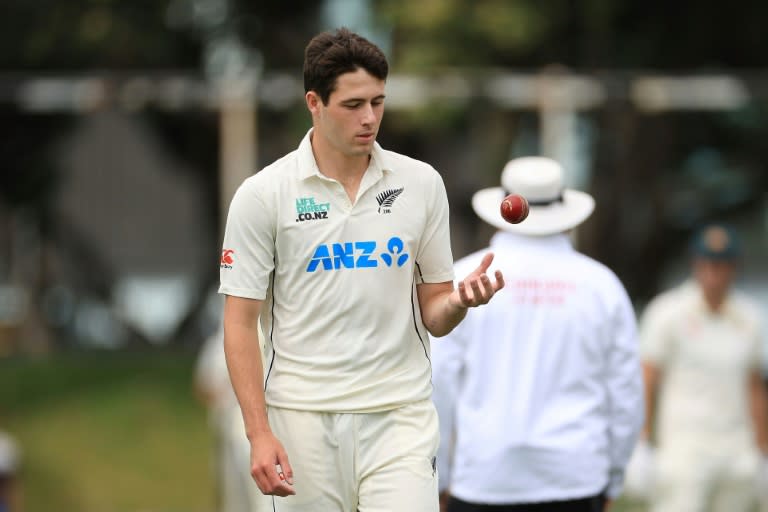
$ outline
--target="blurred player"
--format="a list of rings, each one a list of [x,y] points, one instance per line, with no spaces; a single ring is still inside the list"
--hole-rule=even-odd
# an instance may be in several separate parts
[[[223,330],[219,330],[207,338],[201,349],[195,370],[194,385],[196,396],[208,408],[210,427],[214,436],[214,466],[217,500],[217,512],[264,512],[272,510],[271,503],[258,489],[250,476],[250,466],[249,462],[250,446],[244,431],[242,416],[227,371],[223,342]]]
[[[647,418],[642,437],[650,441],[653,427],[656,446],[656,487],[651,499],[653,512],[745,512],[753,508],[755,500],[755,482],[760,468],[761,454],[768,454],[768,432],[766,428],[766,395],[760,372],[762,341],[761,318],[755,305],[746,296],[731,290],[741,255],[741,244],[734,230],[724,225],[712,224],[698,232],[692,242],[692,279],[654,299],[647,307],[641,323],[642,354],[647,398]]]
[[[0,512],[17,512],[21,510],[21,493],[20,484],[18,480],[18,474],[20,454],[17,442],[7,433],[0,431]]]
[[[225,235],[220,292],[226,295],[224,310],[225,348],[230,375],[241,407],[251,445],[251,471],[261,491],[285,498],[273,500],[279,512],[432,512],[438,509],[435,457],[438,441],[437,416],[430,398],[430,336],[446,335],[464,318],[468,308],[487,303],[504,282],[499,272],[493,282],[486,273],[493,256],[488,253],[455,289],[449,234],[447,197],[441,177],[430,165],[382,148],[375,142],[383,114],[388,63],[380,49],[360,36],[344,29],[317,35],[306,47],[304,66],[305,99],[313,124],[297,149],[243,182],[230,205]],[[267,346],[267,372],[262,374],[257,326],[260,315]]]
[[[471,202],[479,217],[499,230],[491,239],[490,247],[456,262],[457,275],[477,265],[486,249],[495,253],[494,265],[505,275],[506,286],[488,306],[470,311],[464,321],[432,348],[434,399],[440,418],[441,442],[438,460],[443,507],[450,512],[555,512],[601,512],[620,493],[625,465],[637,440],[643,416],[641,373],[637,351],[636,318],[624,287],[611,270],[573,249],[567,233],[587,219],[594,209],[594,198],[583,192],[563,188],[561,165],[549,158],[528,157],[511,160],[502,171],[501,186],[478,191]],[[507,193],[519,193],[529,201],[530,215],[518,225],[503,221],[498,206]]]

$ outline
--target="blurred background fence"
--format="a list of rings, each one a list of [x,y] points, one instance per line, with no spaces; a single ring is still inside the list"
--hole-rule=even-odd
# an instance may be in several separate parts
[[[503,164],[514,155],[546,154],[564,163],[568,184],[590,191],[597,199],[597,212],[577,233],[580,248],[617,271],[639,310],[652,295],[684,275],[685,244],[692,229],[707,219],[734,223],[748,242],[742,284],[759,299],[768,318],[768,144],[768,41],[764,28],[768,4],[699,2],[695,6],[644,1],[352,0],[249,2],[242,0],[6,0],[0,18],[0,290],[0,426],[19,436],[28,455],[27,502],[29,510],[46,510],[59,500],[74,510],[210,510],[213,490],[206,483],[204,419],[190,392],[194,353],[217,325],[221,304],[216,294],[221,231],[229,199],[243,178],[294,148],[311,123],[302,100],[301,66],[304,45],[316,31],[346,25],[380,44],[391,60],[386,113],[379,139],[383,146],[431,162],[444,176],[450,200],[455,257],[483,246],[492,232],[473,215],[469,200],[475,189],[497,184]],[[111,474],[96,463],[67,471],[50,470],[83,458],[96,428],[103,438],[102,460],[118,445],[141,450],[142,458],[190,472],[199,492],[176,492],[170,483],[146,492],[149,482],[173,481],[172,473],[150,479],[144,467],[128,460],[125,473]],[[49,429],[87,405],[95,411],[123,404],[122,411],[83,427],[83,417],[57,433]],[[92,482],[85,473],[109,475],[108,482]],[[198,451],[201,458],[185,462],[182,453]],[[165,453],[157,447],[176,444],[182,451]],[[146,432],[165,432],[169,437],[155,440]],[[148,392],[129,399],[127,390]]]

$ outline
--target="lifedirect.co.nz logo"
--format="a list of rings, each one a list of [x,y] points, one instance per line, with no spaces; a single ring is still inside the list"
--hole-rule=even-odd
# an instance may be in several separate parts
[[[361,268],[378,268],[380,260],[388,267],[395,265],[401,268],[409,258],[409,254],[405,252],[404,242],[398,237],[391,237],[386,244],[386,250],[377,254],[377,241],[359,241],[328,244],[321,244],[315,250],[306,268],[306,272]]]
[[[295,203],[297,215],[296,222],[310,221],[313,220],[327,219],[330,208],[330,203],[317,203],[314,197],[302,197],[296,199]]]

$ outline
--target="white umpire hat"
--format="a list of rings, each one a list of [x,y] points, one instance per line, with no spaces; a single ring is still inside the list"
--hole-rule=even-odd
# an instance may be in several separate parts
[[[501,175],[501,186],[488,188],[477,191],[472,198],[473,209],[480,218],[489,224],[501,230],[519,233],[524,235],[541,236],[563,232],[574,228],[586,220],[594,210],[595,203],[593,197],[585,192],[564,188],[562,166],[556,161],[547,157],[532,156],[516,158],[506,164]],[[512,192],[524,196],[529,204],[529,215],[525,220],[517,224],[506,222],[501,215],[500,206],[504,197]]]

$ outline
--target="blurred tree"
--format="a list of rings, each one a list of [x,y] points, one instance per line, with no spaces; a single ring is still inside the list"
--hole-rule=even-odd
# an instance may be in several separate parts
[[[375,3],[385,22],[392,27],[392,58],[394,70],[438,74],[447,68],[482,69],[490,67],[536,71],[554,63],[577,72],[602,77],[609,70],[614,78],[621,78],[620,71],[650,70],[689,73],[711,70],[764,68],[768,62],[768,38],[763,37],[763,21],[768,13],[768,4],[746,2],[724,7],[713,0],[697,3],[695,9],[684,3],[628,0],[474,0],[379,0]],[[605,82],[613,94],[606,105],[586,116],[598,127],[593,156],[591,188],[600,205],[579,241],[585,251],[616,269],[633,296],[641,300],[657,292],[658,279],[665,264],[685,250],[684,242],[697,222],[747,211],[758,212],[768,185],[762,131],[768,117],[759,103],[732,114],[694,113],[643,114],[630,103],[626,82]],[[453,127],[467,134],[467,146],[474,152],[476,172],[495,174],[509,154],[498,150],[498,144],[512,145],[520,131],[491,107],[475,102],[468,108],[476,113],[471,127],[459,121]],[[714,148],[721,157],[713,161],[693,157]],[[422,113],[422,120],[445,122],[430,105],[431,111]],[[507,133],[507,143],[494,134]],[[728,206],[713,198],[727,198]],[[455,199],[468,202],[466,194]],[[454,173],[466,172],[454,165]]]
[[[695,4],[629,0],[371,0],[373,22],[390,34],[389,49],[393,71],[436,73],[447,68],[508,68],[536,71],[553,62],[585,74],[620,69],[687,71],[732,68],[761,68],[768,64],[768,38],[762,37],[768,4],[749,2],[727,5],[710,0]],[[95,70],[180,70],[202,75],[209,40],[226,33],[235,35],[241,47],[258,51],[264,69],[300,74],[306,40],[321,27],[324,2],[315,0],[256,2],[249,0],[5,0],[0,20],[0,70],[74,73]],[[767,156],[761,141],[767,115],[761,108],[719,117],[639,115],[624,98],[588,115],[598,128],[593,173],[593,190],[605,199],[583,241],[589,253],[617,268],[635,296],[650,295],[663,260],[679,248],[680,233],[689,228],[670,222],[674,191],[687,188],[697,175],[689,171],[693,154],[711,146],[722,153],[723,169],[739,169],[744,181],[733,184],[748,193],[727,211],[753,206],[760,191],[768,188],[761,163]],[[382,134],[383,140],[407,144],[412,155],[434,161],[458,195],[456,212],[468,212],[468,172],[481,173],[483,184],[492,184],[528,114],[510,113],[484,101],[465,106],[430,105],[424,112],[390,115]],[[0,199],[9,209],[29,208],[39,213],[40,232],[47,233],[56,222],[49,210],[61,169],[47,155],[72,118],[25,114],[2,106],[0,133]],[[218,213],[216,115],[191,113],[177,116],[152,111],[143,113],[176,156],[205,186],[212,216]],[[274,133],[260,133],[260,140],[281,140],[263,152],[265,160],[280,153],[286,137],[276,128],[307,117],[295,112],[261,112]],[[698,218],[724,211],[716,208],[700,214]],[[337,10],[343,11],[343,0],[334,1]]]
[[[768,13],[768,4],[756,2],[734,3],[723,9],[722,3],[711,0],[697,3],[695,9],[684,3],[671,3],[658,0],[644,1],[630,0],[424,0],[415,3],[407,0],[376,0],[376,4],[384,20],[394,28],[394,65],[401,70],[422,70],[426,67],[457,66],[506,66],[539,68],[549,63],[557,63],[581,70],[588,68],[644,68],[680,70],[729,67],[753,68],[765,66],[768,61],[768,40],[764,36],[764,20]]]
[[[12,0],[3,4],[3,15],[0,19],[0,70],[5,70],[3,85],[10,88],[25,78],[25,73],[51,74],[55,73],[128,72],[179,71],[203,77],[209,43],[223,34],[233,35],[248,48],[258,49],[265,65],[279,68],[287,65],[299,70],[307,33],[314,31],[319,4],[315,1],[251,2],[239,0],[37,0],[30,2]],[[72,285],[84,293],[106,301],[110,301],[112,269],[94,244],[76,235],[53,211],[62,170],[51,150],[77,119],[77,114],[42,115],[19,111],[15,105],[1,105],[0,110],[0,158],[4,162],[0,174],[0,240],[11,241],[10,231],[14,218],[23,213],[24,222],[41,237],[43,246],[36,276],[30,287],[34,322],[41,323],[40,310],[47,287],[58,278],[52,274],[51,250],[78,263],[71,267],[92,270],[82,272]],[[201,201],[209,211],[212,226],[218,226],[218,119],[214,112],[191,112],[171,113],[146,110],[141,113],[176,158],[186,163],[175,168],[193,173],[207,195]],[[189,342],[197,309],[204,307],[205,297],[218,275],[212,271],[203,280],[192,312],[183,320],[173,337]],[[0,282],[9,279],[11,250],[4,247],[0,259]],[[133,330],[131,340],[142,345],[149,342]],[[215,261],[217,250],[214,246],[211,259]],[[5,98],[14,96],[6,91]]]

